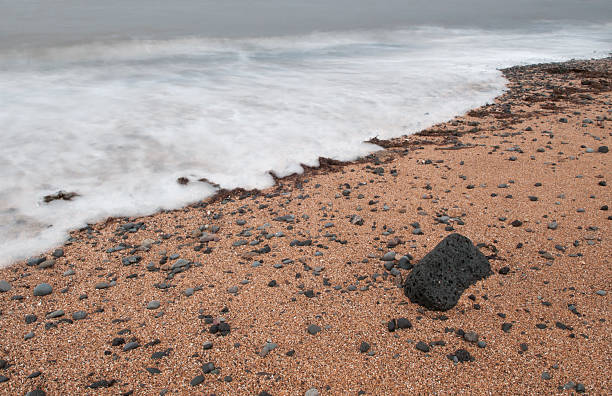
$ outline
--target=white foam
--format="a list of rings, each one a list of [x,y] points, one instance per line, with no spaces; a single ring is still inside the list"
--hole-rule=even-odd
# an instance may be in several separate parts
[[[0,55],[0,266],[61,244],[69,230],[111,215],[142,215],[159,209],[179,207],[212,194],[214,189],[205,183],[176,184],[177,177],[206,178],[224,187],[264,188],[273,184],[268,170],[282,176],[301,171],[300,164],[317,165],[318,156],[349,160],[377,149],[364,141],[374,136],[385,138],[414,132],[485,103],[501,93],[505,82],[497,68],[520,64],[605,55],[610,49],[611,25],[589,29],[528,34],[423,28],[413,30],[315,34],[303,37],[232,40],[191,38],[168,41],[138,41],[102,43]],[[74,191],[81,195],[71,201],[43,202],[43,197],[59,190]]]

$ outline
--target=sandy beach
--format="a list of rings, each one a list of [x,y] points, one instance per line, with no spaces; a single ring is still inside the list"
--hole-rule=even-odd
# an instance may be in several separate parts
[[[372,140],[385,149],[350,163],[321,159],[321,168],[307,168],[304,174],[278,179],[275,187],[262,191],[227,191],[188,207],[137,218],[113,218],[73,232],[68,243],[44,255],[0,269],[0,329],[0,393],[8,395],[164,395],[305,395],[496,394],[612,394],[612,331],[611,191],[612,85],[612,58],[510,68],[504,70],[509,90],[493,103],[414,135],[388,140]],[[401,285],[421,258],[452,232],[467,236],[489,260],[493,274],[466,289],[454,308],[443,312],[427,310],[406,297]],[[389,321],[406,318],[411,324],[390,332]],[[457,350],[468,351],[471,359],[459,360]]]

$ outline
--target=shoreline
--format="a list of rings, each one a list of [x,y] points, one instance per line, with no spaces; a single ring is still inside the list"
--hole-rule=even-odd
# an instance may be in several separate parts
[[[492,103],[412,135],[386,140],[369,140],[384,149],[349,163],[322,158],[318,168],[304,166],[304,173],[275,179],[275,186],[262,190],[222,190],[204,200],[182,208],[134,218],[113,217],[70,233],[71,240],[37,262],[20,261],[0,270],[0,303],[0,324],[6,333],[0,349],[0,391],[18,395],[40,388],[48,394],[174,394],[303,394],[315,388],[319,394],[392,394],[437,392],[441,394],[567,394],[574,391],[601,394],[612,392],[612,381],[606,373],[612,351],[609,335],[612,266],[610,259],[610,154],[612,95],[612,58],[504,68],[508,90]],[[489,259],[494,274],[466,289],[456,307],[446,312],[428,311],[410,301],[397,286],[411,272],[396,261],[391,266],[380,258],[391,249],[415,264],[447,235],[455,231],[469,237]],[[409,318],[413,327],[389,333],[386,322],[399,317]],[[468,350],[475,360],[458,364],[447,358],[460,348]],[[42,282],[53,288],[47,296],[32,295]],[[421,341],[428,345],[427,353],[414,347]],[[475,333],[482,346],[463,334]]]

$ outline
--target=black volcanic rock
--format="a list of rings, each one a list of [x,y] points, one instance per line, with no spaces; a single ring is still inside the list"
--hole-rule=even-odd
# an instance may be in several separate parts
[[[446,237],[415,266],[404,284],[404,293],[413,302],[421,305],[431,310],[442,311],[448,310],[455,306],[464,290],[477,281],[486,277],[491,274],[490,264],[487,259],[473,244],[470,239],[455,233]]]

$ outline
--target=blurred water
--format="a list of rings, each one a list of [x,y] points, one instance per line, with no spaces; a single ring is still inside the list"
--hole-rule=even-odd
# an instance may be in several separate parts
[[[0,0],[0,28],[0,252],[0,266],[59,244],[69,230],[110,215],[136,215],[179,206],[211,195],[215,190],[207,183],[176,184],[177,177],[205,178],[225,187],[263,188],[272,184],[268,170],[282,176],[301,171],[300,164],[316,165],[319,155],[349,161],[376,148],[362,142],[374,136],[391,137],[414,132],[490,101],[502,92],[505,82],[497,68],[518,64],[606,55],[612,47],[612,24],[580,25],[576,13],[573,24],[534,22],[517,5],[508,11],[523,15],[511,29],[484,29],[477,23],[467,28],[464,9],[437,13],[435,17],[447,16],[446,26],[396,27],[417,21],[419,14],[399,15],[409,11],[404,2],[354,2],[338,1],[332,6],[318,1],[307,7],[301,2],[184,1],[158,2],[23,1],[17,5]],[[81,194],[71,201],[44,202],[43,197],[63,189]],[[424,19],[432,2],[414,2]],[[493,8],[475,19],[492,18],[501,11]],[[598,19],[591,13],[584,13],[584,20]],[[336,12],[323,15],[316,14],[331,8]],[[316,28],[325,32],[305,33]]]

